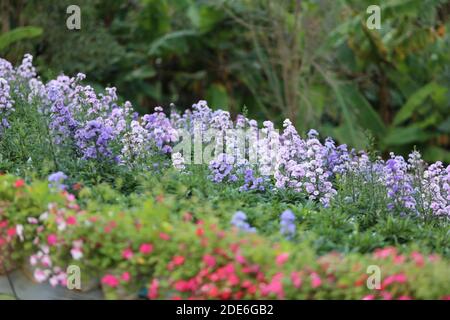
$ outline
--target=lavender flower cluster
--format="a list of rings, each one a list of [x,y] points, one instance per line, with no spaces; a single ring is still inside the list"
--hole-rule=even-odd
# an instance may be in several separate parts
[[[288,119],[284,121],[283,129],[280,133],[271,121],[264,121],[260,130],[257,121],[239,114],[234,121],[228,111],[210,109],[205,101],[200,101],[181,114],[172,109],[169,117],[161,107],[154,108],[156,112],[139,117],[129,102],[119,104],[115,88],[106,88],[104,93],[98,94],[91,86],[81,84],[86,75],[80,73],[74,77],[60,76],[44,84],[38,76],[32,64],[32,56],[26,55],[19,67],[15,68],[6,60],[0,59],[0,136],[14,124],[9,121],[17,107],[14,102],[20,99],[37,106],[48,127],[49,135],[57,154],[70,153],[68,158],[74,158],[78,161],[93,161],[130,167],[152,168],[152,155],[166,155],[176,169],[184,172],[190,169],[185,158],[191,154],[180,153],[175,147],[180,140],[182,129],[192,137],[200,136],[202,143],[212,143],[214,152],[212,160],[207,162],[210,171],[209,178],[216,183],[225,183],[247,192],[274,192],[290,190],[326,207],[332,205],[339,189],[339,183],[349,177],[356,177],[364,184],[378,184],[384,188],[388,209],[403,214],[429,215],[450,217],[450,167],[438,162],[428,166],[422,161],[418,152],[412,153],[407,162],[403,157],[392,154],[387,161],[381,159],[371,160],[366,153],[348,149],[346,145],[338,145],[329,137],[322,143],[317,132],[313,129],[303,138]],[[289,217],[285,218],[283,233],[289,233]],[[246,132],[247,136],[242,141],[241,132]]]

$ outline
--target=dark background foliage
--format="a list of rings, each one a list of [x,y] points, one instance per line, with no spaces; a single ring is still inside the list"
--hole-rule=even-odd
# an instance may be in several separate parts
[[[405,154],[416,146],[428,161],[442,160],[450,163],[450,35],[450,0],[380,0],[382,30],[369,30],[366,26],[367,8],[374,1],[364,0],[116,0],[1,0],[1,22],[0,55],[11,61],[18,62],[26,51],[34,54],[42,78],[49,79],[62,72],[72,75],[78,72],[87,73],[89,82],[99,88],[109,85],[116,86],[122,98],[131,101],[140,112],[150,112],[155,106],[173,103],[182,109],[201,99],[207,99],[211,107],[227,109],[233,114],[245,111],[250,116],[260,120],[269,119],[279,124],[289,117],[303,133],[311,128],[357,148],[364,148],[371,143],[384,153],[391,151]],[[66,8],[73,3],[81,7],[82,30],[72,31],[66,28]]]

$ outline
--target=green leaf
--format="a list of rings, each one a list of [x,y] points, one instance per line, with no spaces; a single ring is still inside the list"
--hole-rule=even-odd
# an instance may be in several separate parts
[[[217,23],[223,19],[223,14],[216,9],[210,6],[205,5],[201,6],[195,5],[191,5],[187,11],[187,15],[191,21],[191,22],[195,28],[204,33],[211,31]]]
[[[449,133],[450,135],[450,116],[438,126],[438,130],[443,131],[441,132]]]
[[[413,126],[407,127],[396,127],[389,131],[385,138],[383,140],[383,144],[386,146],[398,146],[412,143],[417,142],[421,142],[425,141],[430,138],[430,134],[427,133],[420,128]]]
[[[356,117],[361,128],[368,129],[374,134],[374,136],[380,137],[385,134],[386,128],[382,120],[379,115],[372,107],[365,97],[359,92],[358,88],[354,85],[345,85],[344,89],[346,101],[349,106],[351,106],[354,111]]]
[[[208,89],[206,96],[208,102],[213,109],[217,109],[220,108],[226,110],[228,109],[229,104],[229,100],[227,92],[225,87],[221,84],[212,84]]]
[[[426,98],[436,91],[440,90],[442,88],[438,84],[434,82],[430,82],[418,90],[412,95],[411,95],[407,101],[396,115],[394,119],[393,124],[397,126],[408,119],[420,106],[422,106]]]
[[[126,81],[131,81],[139,79],[148,79],[153,77],[156,75],[156,71],[153,67],[149,66],[143,66],[141,67],[136,69],[127,74],[124,79]]]
[[[39,36],[43,34],[43,29],[38,27],[28,26],[24,27],[19,27],[1,35],[0,36],[0,50],[2,50],[8,47],[12,44],[21,40],[34,38]]]
[[[343,125],[346,129],[347,143],[352,146],[358,146],[359,142],[354,124],[354,115],[348,105],[346,97],[346,86],[341,84],[331,77],[330,77],[323,73],[325,79],[333,90],[337,99],[337,103],[340,108],[342,112],[343,118]]]
[[[174,40],[178,40],[183,39],[187,37],[191,37],[199,35],[198,34],[196,30],[192,30],[188,29],[186,30],[182,30],[176,31],[166,34],[163,36],[155,40],[151,45],[148,52],[151,55],[158,53],[160,49],[168,47]]]
[[[450,163],[450,153],[449,151],[439,147],[435,146],[431,146],[427,148],[426,148],[424,152],[423,151],[424,157],[424,159],[426,159],[431,162],[440,161],[447,162],[445,163]]]

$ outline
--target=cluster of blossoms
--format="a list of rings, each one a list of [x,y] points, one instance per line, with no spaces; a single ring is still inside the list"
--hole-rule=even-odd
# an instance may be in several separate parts
[[[322,144],[316,131],[312,130],[303,138],[287,118],[284,122],[282,132],[278,132],[272,122],[264,121],[260,130],[257,121],[238,115],[234,121],[228,111],[210,109],[205,101],[200,101],[183,113],[178,113],[173,108],[168,116],[160,106],[153,113],[138,117],[129,102],[119,105],[115,88],[106,88],[104,93],[97,94],[91,86],[81,84],[86,75],[80,73],[73,78],[62,75],[44,84],[37,75],[30,55],[26,55],[19,67],[13,68],[6,60],[0,59],[0,134],[10,126],[9,118],[15,112],[14,100],[23,99],[36,105],[48,126],[57,159],[59,154],[64,154],[66,159],[74,159],[81,162],[94,160],[98,163],[116,164],[131,167],[152,168],[152,156],[156,154],[166,155],[176,169],[184,172],[188,171],[192,153],[190,148],[180,153],[177,147],[181,139],[190,143],[194,140],[194,158],[198,152],[195,142],[199,136],[201,143],[211,144],[214,155],[210,158],[201,150],[201,163],[209,164],[210,178],[214,183],[227,183],[245,192],[269,192],[289,190],[326,207],[331,205],[337,193],[339,181],[350,175],[357,178],[364,184],[379,184],[384,187],[389,210],[403,214],[450,216],[449,183],[449,168],[438,162],[428,167],[420,158],[420,153],[414,152],[407,161],[400,156],[393,155],[386,161],[379,159],[371,160],[365,152],[358,153],[344,145],[338,145],[329,137]]]
[[[317,138],[318,134],[315,130],[311,130],[308,134],[308,140],[301,139],[294,127],[288,119],[284,123],[285,129],[281,137],[282,141],[279,157],[275,174],[276,184],[276,188],[291,188],[296,191],[305,194],[309,200],[318,200],[325,206],[329,206],[331,200],[336,193],[331,180],[332,176],[332,172],[327,167],[327,158],[324,151],[324,147]]]
[[[247,221],[247,217],[245,213],[241,211],[237,211],[233,216],[231,221],[231,225],[245,232],[249,232],[252,233],[256,232],[256,228],[250,226],[250,225]]]
[[[395,208],[415,210],[416,204],[413,194],[413,190],[411,176],[407,172],[407,163],[402,156],[395,156],[395,155],[391,153],[391,159],[387,160],[384,169],[384,182],[387,188],[387,195],[390,200],[388,207],[391,209]]]
[[[62,183],[68,178],[67,175],[60,171],[58,172],[52,173],[48,178],[50,188],[54,188],[60,190],[64,190],[68,187]]]
[[[8,83],[5,79],[1,78],[0,79],[0,135],[2,134],[3,130],[9,127],[8,117],[14,110],[13,106],[14,102],[11,98],[10,93],[10,87]]]
[[[288,239],[294,237],[296,233],[296,226],[295,222],[296,218],[294,214],[291,210],[288,209],[283,212],[280,217],[280,233],[284,236],[288,238]]]

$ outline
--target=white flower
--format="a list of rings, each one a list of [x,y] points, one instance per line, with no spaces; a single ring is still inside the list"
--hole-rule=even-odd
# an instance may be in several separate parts
[[[19,224],[16,227],[16,232],[19,237],[19,238],[23,243],[24,239],[23,234],[24,229],[23,225]]]
[[[82,252],[79,248],[75,248],[71,249],[71,254],[73,259],[75,260],[79,260],[83,257],[83,253]]]

